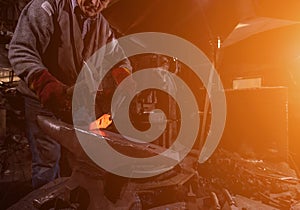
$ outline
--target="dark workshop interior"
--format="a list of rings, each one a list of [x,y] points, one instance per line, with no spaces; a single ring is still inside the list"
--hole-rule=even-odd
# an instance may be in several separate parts
[[[0,209],[43,209],[76,209],[181,210],[208,209],[215,210],[300,209],[300,2],[296,0],[165,0],[112,0],[102,12],[118,40],[130,35],[156,32],[179,37],[203,52],[211,66],[207,78],[202,79],[186,61],[175,55],[162,54],[158,51],[145,49],[144,53],[128,55],[133,76],[151,69],[156,69],[153,74],[162,81],[156,82],[161,89],[151,86],[136,92],[130,100],[128,118],[132,127],[142,133],[152,129],[162,130],[160,135],[148,142],[138,141],[139,137],[123,135],[114,120],[123,115],[124,97],[114,113],[111,108],[114,97],[112,93],[104,97],[107,102],[97,95],[94,109],[97,120],[86,127],[80,127],[61,116],[51,117],[43,115],[37,117],[37,123],[42,131],[61,145],[60,176],[37,188],[32,186],[32,156],[25,116],[25,102],[20,86],[24,79],[22,74],[17,75],[9,59],[9,52],[19,18],[28,6],[40,2],[50,18],[58,18],[52,12],[52,2],[80,2],[91,1],[108,2],[100,0],[0,0]],[[96,161],[96,147],[92,155],[86,153],[85,145],[103,141],[116,152],[135,161],[126,165],[119,164],[110,171]],[[183,105],[187,107],[194,103],[184,99],[176,101],[184,87],[176,84],[174,77],[180,78],[194,96],[197,110],[183,113]],[[222,105],[212,101],[214,92],[222,94],[226,97],[225,118],[216,118],[213,112]],[[182,137],[184,130],[196,127],[195,141],[191,145]],[[139,160],[161,157],[161,153],[165,159],[157,165],[139,165]],[[216,130],[221,130],[219,141],[214,147],[209,147],[209,140]],[[180,54],[189,56],[190,50],[175,44],[169,48],[179,48]],[[151,84],[151,77],[145,76],[140,78],[140,83]],[[131,176],[124,176],[114,171],[130,172]],[[103,154],[108,161],[115,161],[113,156]],[[175,150],[180,147],[190,150],[182,153]],[[175,162],[171,167],[164,165],[164,161]],[[214,72],[220,77],[216,82]],[[199,60],[196,64],[206,66]],[[82,144],[82,137],[87,143]],[[161,39],[162,44],[168,41]],[[178,145],[177,138],[182,140]]]

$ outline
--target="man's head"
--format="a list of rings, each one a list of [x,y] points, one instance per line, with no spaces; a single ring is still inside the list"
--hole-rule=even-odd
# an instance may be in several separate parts
[[[108,4],[109,4],[111,0],[77,0],[79,6],[83,13],[88,17],[93,17],[95,16],[105,8],[106,8]]]

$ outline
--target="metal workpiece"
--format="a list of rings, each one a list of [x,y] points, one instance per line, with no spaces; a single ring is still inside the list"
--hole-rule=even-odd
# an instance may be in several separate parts
[[[190,210],[199,209],[228,209],[232,210],[241,209],[290,209],[298,207],[299,185],[299,179],[293,174],[291,168],[287,174],[266,161],[260,160],[247,159],[223,149],[218,149],[210,159],[204,164],[198,164],[197,152],[193,151],[175,166],[160,174],[149,178],[126,178],[108,172],[92,161],[81,146],[76,134],[77,131],[81,136],[97,141],[107,141],[116,151],[139,158],[144,158],[160,154],[167,149],[151,143],[139,143],[128,140],[120,134],[105,130],[97,130],[91,131],[73,126],[49,117],[41,116],[38,119],[40,127],[49,135],[56,140],[72,154],[72,177],[58,179],[31,193],[9,209],[41,209],[62,208],[95,210],[100,209],[120,209],[137,210],[148,209],[152,210],[173,209],[186,209]],[[288,169],[282,164],[281,168]]]
[[[55,119],[39,115],[38,120],[39,126],[50,136],[55,139],[64,147],[71,152],[74,157],[72,166],[73,170],[72,175],[65,183],[45,194],[40,194],[33,199],[34,206],[41,209],[53,202],[53,199],[58,199],[64,201],[60,203],[74,204],[71,194],[80,188],[86,189],[89,199],[88,209],[141,209],[156,208],[160,206],[168,205],[172,206],[174,202],[176,207],[181,201],[186,207],[191,200],[188,199],[188,193],[197,196],[197,192],[193,192],[197,184],[198,174],[196,170],[190,169],[184,169],[185,166],[190,166],[191,162],[197,163],[197,158],[193,157],[186,161],[188,164],[183,163],[166,172],[151,178],[139,179],[133,179],[121,177],[105,172],[101,167],[97,167],[88,157],[83,150],[76,136],[76,132],[98,141],[107,141],[115,149],[128,155],[135,155],[135,157],[144,157],[158,155],[166,149],[150,143],[145,144],[133,142],[126,139],[119,134],[103,130],[95,131],[90,131],[75,127]],[[197,206],[196,199],[193,199],[194,205],[188,206]],[[43,187],[49,189],[49,184]],[[102,203],[106,203],[104,208]],[[193,189],[189,186],[193,185]],[[80,197],[78,202],[80,203]]]

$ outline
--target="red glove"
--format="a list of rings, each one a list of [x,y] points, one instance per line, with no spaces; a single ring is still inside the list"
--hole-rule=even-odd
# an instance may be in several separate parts
[[[128,69],[124,68],[114,68],[111,73],[114,80],[117,85],[119,85],[127,76],[131,75],[131,73]],[[123,89],[124,93],[132,94],[134,93],[136,88],[136,84],[132,77],[130,77],[129,82]]]
[[[112,69],[112,76],[117,85],[119,85],[125,78],[131,74],[130,71],[125,68],[123,68],[119,67],[121,68],[116,68]]]
[[[46,70],[42,70],[42,71],[35,74],[30,77],[29,82],[29,88],[35,92],[40,100],[43,106],[44,106],[52,110],[52,111],[56,111],[70,109],[69,105],[70,99],[71,98],[66,95],[67,86],[62,83],[53,76]]]

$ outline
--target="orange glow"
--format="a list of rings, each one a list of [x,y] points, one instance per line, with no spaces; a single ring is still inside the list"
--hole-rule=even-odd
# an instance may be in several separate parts
[[[105,114],[103,115],[96,120],[94,122],[90,123],[89,128],[89,130],[93,130],[104,129],[108,127],[112,124],[111,115],[109,114]]]

